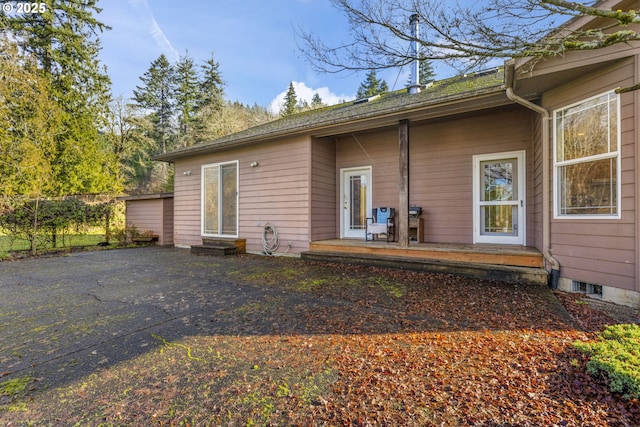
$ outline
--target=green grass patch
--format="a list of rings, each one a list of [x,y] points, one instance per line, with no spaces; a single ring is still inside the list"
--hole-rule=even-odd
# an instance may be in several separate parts
[[[300,385],[299,393],[303,402],[308,405],[317,404],[317,402],[326,401],[322,396],[329,394],[332,385],[338,381],[339,377],[338,370],[327,368],[321,372],[314,374],[312,374],[303,380]]]
[[[372,279],[372,283],[376,286],[383,290],[388,294],[394,297],[399,298],[403,297],[406,293],[405,286],[394,281],[387,280],[386,278],[381,277],[377,277]]]
[[[105,234],[87,234],[82,233],[76,234],[65,235],[63,240],[62,236],[58,237],[57,247],[53,249],[53,245],[45,239],[40,239],[37,244],[39,253],[47,250],[68,248],[86,246],[95,246],[99,243],[105,241]],[[29,242],[27,239],[14,238],[0,233],[0,260],[6,257],[9,251],[25,251],[30,249]]]
[[[14,399],[25,394],[29,385],[34,379],[30,376],[24,376],[5,381],[0,384],[0,395],[4,395],[10,397],[8,398]]]
[[[585,342],[577,342],[573,345],[590,356],[587,366],[588,372],[593,375],[604,374],[609,381],[609,387],[612,392],[621,393],[628,398],[640,398],[640,325],[630,324],[620,324],[607,327],[599,336],[597,341],[589,343]]]
[[[328,285],[330,283],[327,279],[321,278],[314,278],[312,279],[302,280],[297,288],[301,291],[311,291],[320,287]]]

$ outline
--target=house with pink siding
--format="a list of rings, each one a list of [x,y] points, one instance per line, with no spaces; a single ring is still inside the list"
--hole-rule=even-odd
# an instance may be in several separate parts
[[[571,52],[552,58],[511,60],[491,71],[436,82],[416,93],[402,91],[294,115],[218,139],[158,156],[158,160],[174,163],[173,244],[184,247],[200,247],[204,241],[241,241],[248,252],[264,253],[265,240],[280,242],[274,253],[301,254],[304,258],[362,262],[373,260],[392,266],[420,265],[427,270],[547,283],[560,289],[586,292],[606,300],[640,307],[639,140],[640,90],[623,91],[640,82],[640,44],[624,44],[593,51]],[[375,207],[393,207],[393,242],[366,240],[366,225]],[[567,25],[587,26],[593,18],[578,18]],[[418,216],[411,207],[422,208]]]

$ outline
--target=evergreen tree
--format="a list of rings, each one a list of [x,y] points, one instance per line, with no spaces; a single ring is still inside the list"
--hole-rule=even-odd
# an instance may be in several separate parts
[[[195,70],[193,59],[187,53],[182,56],[176,65],[175,70],[176,87],[175,96],[175,101],[178,124],[178,135],[181,145],[185,146],[192,145],[187,142],[187,135],[190,130],[195,118],[196,110],[199,102],[200,94],[200,83],[196,69]]]
[[[219,63],[215,61],[212,51],[210,58],[201,65],[200,95],[198,101],[198,106],[201,107],[205,105],[221,108],[224,102],[224,88],[225,84],[219,70]]]
[[[371,70],[367,75],[365,80],[361,83],[356,96],[358,99],[367,98],[380,94],[388,92],[388,86],[386,82],[377,78],[375,70]]]
[[[311,103],[311,108],[314,109],[324,107],[325,105],[319,94],[317,92],[313,95]]]
[[[217,136],[217,131],[211,131],[210,122],[219,119],[221,109],[224,108],[224,83],[219,68],[219,63],[216,62],[212,53],[210,58],[200,66],[200,73],[198,93],[194,119],[191,126],[183,140],[183,144],[189,146],[205,139],[211,139]]]
[[[433,68],[432,64],[430,60],[421,60],[419,66],[419,72],[420,84],[426,84],[433,81],[435,77],[435,72]]]
[[[103,127],[109,101],[110,81],[98,58],[100,47],[98,34],[109,28],[93,16],[102,10],[96,6],[97,0],[72,1],[58,0],[45,0],[43,13],[27,13],[1,17],[10,37],[18,42],[22,51],[33,56],[49,82],[50,98],[56,102],[63,112],[63,131],[54,134],[56,148],[51,161],[53,187],[50,191],[52,195],[88,192],[113,191],[113,164],[109,163],[109,157],[99,138],[99,130]]]
[[[430,60],[421,60],[419,64],[419,84],[424,85],[434,80],[435,74],[432,64]],[[414,83],[411,81],[411,77],[410,75],[407,81],[407,86],[410,86]]]
[[[136,90],[134,90],[134,99],[139,107],[145,109],[152,111],[151,120],[154,125],[154,137],[160,152],[165,153],[171,146],[172,139],[174,134],[173,129],[172,120],[175,108],[175,98],[176,88],[175,69],[169,62],[165,55],[161,54],[158,58],[151,63],[150,68],[139,78],[143,82],[143,86],[136,86]]]
[[[297,110],[298,102],[294,87],[292,81],[291,81],[287,92],[284,98],[284,103],[281,108],[280,113],[281,117],[286,117],[295,114]]]

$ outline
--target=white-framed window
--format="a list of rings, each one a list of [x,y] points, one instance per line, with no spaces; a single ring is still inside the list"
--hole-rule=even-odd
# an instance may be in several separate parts
[[[238,161],[202,165],[201,205],[202,215],[202,236],[237,237],[238,223]]]
[[[613,92],[608,92],[555,111],[554,116],[554,126],[555,218],[620,218],[620,125],[619,96]]]

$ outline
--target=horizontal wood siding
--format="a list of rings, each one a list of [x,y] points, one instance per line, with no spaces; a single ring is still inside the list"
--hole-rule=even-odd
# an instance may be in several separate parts
[[[387,206],[397,208],[399,203],[399,163],[398,132],[397,128],[390,128],[355,134],[340,136],[336,141],[336,172],[337,181],[335,185],[336,191],[335,201],[336,236],[340,235],[339,205],[341,191],[340,187],[340,169],[367,166],[372,166],[372,207]]]
[[[532,169],[528,172],[532,174],[533,184],[533,203],[528,208],[529,217],[533,222],[528,234],[533,237],[533,246],[542,252],[543,248],[543,192],[546,185],[548,189],[550,185],[549,177],[545,183],[543,180],[543,166],[542,126],[549,126],[549,122],[545,120],[543,125],[543,120],[539,114],[534,114],[533,138],[533,148]]]
[[[173,197],[163,199],[163,234],[159,240],[159,244],[164,245],[173,245],[173,219],[174,201]]]
[[[202,244],[201,237],[201,224],[200,220],[201,214],[200,198],[201,176],[201,160],[197,158],[191,158],[175,161],[174,188],[174,244],[189,246]]]
[[[472,155],[526,150],[527,186],[527,205],[532,206],[534,199],[532,172],[533,168],[533,122],[535,114],[519,106],[509,109],[498,109],[478,115],[468,115],[434,123],[412,123],[410,130],[410,203],[422,207],[425,221],[424,241],[435,243],[459,243],[468,244],[473,242],[473,198]],[[346,136],[337,139],[337,175],[342,168],[372,165],[373,206],[388,206],[399,208],[399,179],[398,128],[392,128]],[[536,208],[527,209],[527,245],[533,245],[536,225],[533,218]],[[336,207],[339,199],[339,192],[336,196]]]
[[[636,247],[637,214],[636,207],[636,149],[637,119],[633,93],[621,94],[621,219],[552,219],[551,234],[552,253],[561,263],[561,277],[569,279],[633,290],[639,290],[636,269],[637,258]],[[544,106],[552,111],[613,89],[634,84],[635,61],[630,59],[617,63],[564,85],[546,93],[543,99]],[[552,194],[556,189],[552,187]]]
[[[309,210],[310,142],[307,137],[251,146],[177,161],[175,167],[175,191],[176,197],[174,211],[175,235],[175,245],[201,245],[201,165],[232,161],[239,161],[239,204],[238,237],[245,239],[248,251],[261,251],[264,226],[268,223],[277,228],[280,244],[280,251],[285,251],[289,242],[293,244],[289,252],[293,253],[308,249],[309,235]],[[250,167],[251,162],[259,162],[257,167]]]
[[[533,213],[536,211],[532,204],[534,199],[532,173],[533,168],[532,139],[533,113],[521,107],[513,107],[509,109],[501,109],[479,115],[411,127],[410,202],[422,207],[425,220],[425,242],[442,243],[473,243],[473,155],[496,153],[521,150],[526,150],[527,185],[527,244],[532,246],[534,231]]]
[[[336,165],[336,146],[334,138],[325,138],[312,141],[311,176],[311,223],[310,225],[311,241],[319,240],[332,239],[338,237],[336,233],[336,184],[337,180]]]
[[[398,144],[398,129],[392,128],[344,136],[336,140],[336,175],[339,176],[340,169],[364,166],[372,166],[372,171],[373,207],[382,206],[389,206],[397,208],[399,183],[398,169],[399,165]],[[338,204],[339,192],[336,196],[336,205]],[[335,186],[340,186],[339,179]]]

